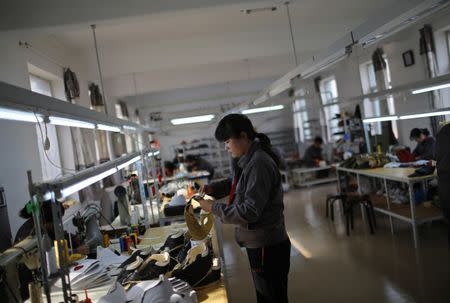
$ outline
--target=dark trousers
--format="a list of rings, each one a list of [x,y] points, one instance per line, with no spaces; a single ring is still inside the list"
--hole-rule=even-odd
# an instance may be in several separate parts
[[[288,302],[288,276],[290,265],[290,258],[291,244],[289,239],[277,244],[260,248],[246,248],[251,269],[252,275],[257,297],[257,302],[260,303],[270,302],[283,303]]]

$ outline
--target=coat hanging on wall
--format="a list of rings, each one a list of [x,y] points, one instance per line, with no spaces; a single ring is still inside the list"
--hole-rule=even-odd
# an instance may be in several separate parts
[[[79,98],[80,94],[79,84],[75,73],[68,68],[67,68],[65,69],[64,70],[64,75],[63,73],[65,91],[67,100],[72,103],[75,98]]]

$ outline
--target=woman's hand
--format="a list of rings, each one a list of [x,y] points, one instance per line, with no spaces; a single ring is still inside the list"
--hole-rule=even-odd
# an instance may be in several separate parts
[[[200,200],[195,200],[199,202],[200,206],[201,207],[203,211],[210,213],[212,210],[212,206],[214,202],[215,201],[211,200],[199,199]]]

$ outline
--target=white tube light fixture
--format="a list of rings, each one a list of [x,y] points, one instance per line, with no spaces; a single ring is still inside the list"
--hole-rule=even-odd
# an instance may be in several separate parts
[[[450,110],[445,110],[443,111],[439,111],[426,113],[422,113],[406,115],[400,116],[400,119],[403,120],[413,119],[438,116],[450,115]]]
[[[156,151],[148,153],[148,155],[149,157],[156,156],[160,154],[160,151]]]
[[[263,95],[258,97],[258,98],[253,101],[254,106],[255,105],[258,105],[265,102],[269,99],[270,96],[267,93]]]
[[[289,89],[293,86],[292,85],[291,81],[285,81],[287,82],[283,82],[277,85],[273,88],[269,90],[269,96],[272,97],[276,96]]]
[[[304,79],[311,77],[328,68],[338,63],[347,58],[351,52],[351,49],[344,48],[342,49],[336,53],[322,60],[316,64],[307,69],[303,72],[301,73],[301,77]]]
[[[132,126],[124,125],[123,128],[124,130],[135,131],[136,131],[136,128]]]
[[[384,122],[387,121],[395,121],[399,119],[399,117],[397,116],[384,116],[382,117],[376,117],[363,119],[363,122],[366,123]]]
[[[274,105],[276,106],[262,107],[258,108],[248,109],[241,111],[241,113],[246,115],[249,114],[259,113],[264,112],[280,110],[284,108],[284,105]]]
[[[446,84],[437,85],[423,88],[415,90],[412,91],[413,96],[414,95],[437,90],[448,88],[450,88],[450,83],[444,83]]]
[[[101,124],[97,124],[97,128],[100,130],[115,132],[119,132],[122,130],[118,127],[112,126]]]
[[[193,116],[192,117],[180,118],[172,119],[171,122],[174,125],[188,124],[204,122],[208,122],[214,119],[215,116],[211,114],[212,115]]]
[[[137,156],[128,161],[124,163],[117,166],[117,169],[120,170],[136,162],[141,159],[141,156]]]
[[[43,120],[42,116],[41,116],[37,114],[36,115],[32,112],[23,111],[0,107],[0,119],[1,119],[26,122],[32,122],[36,123],[38,122],[42,122]]]
[[[95,124],[78,120],[77,120],[66,118],[51,116],[49,117],[50,123],[50,124],[62,126],[75,127],[91,129],[95,129]]]
[[[93,176],[75,184],[61,190],[61,194],[63,198],[75,193],[99,181],[117,172],[118,170],[117,168],[113,168],[106,171],[95,176]]]

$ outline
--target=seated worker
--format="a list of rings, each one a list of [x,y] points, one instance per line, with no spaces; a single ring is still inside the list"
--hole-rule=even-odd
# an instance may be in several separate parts
[[[318,166],[318,162],[322,160],[323,160],[322,153],[322,147],[323,141],[321,137],[316,137],[313,144],[309,147],[308,147],[306,151],[303,159],[307,167],[314,167]]]
[[[413,128],[410,133],[410,139],[417,142],[417,146],[413,151],[413,155],[415,158],[415,160],[434,160],[435,158],[436,141],[431,135],[430,137],[430,132],[425,128],[421,129],[417,128]]]
[[[199,156],[190,155],[186,155],[185,162],[188,168],[188,171],[208,171],[210,175],[208,178],[210,180],[213,178],[214,174],[214,169],[213,165],[204,159]]]
[[[168,177],[173,177],[175,172],[176,166],[173,162],[169,161],[165,161],[164,164],[164,168],[165,176]]]

